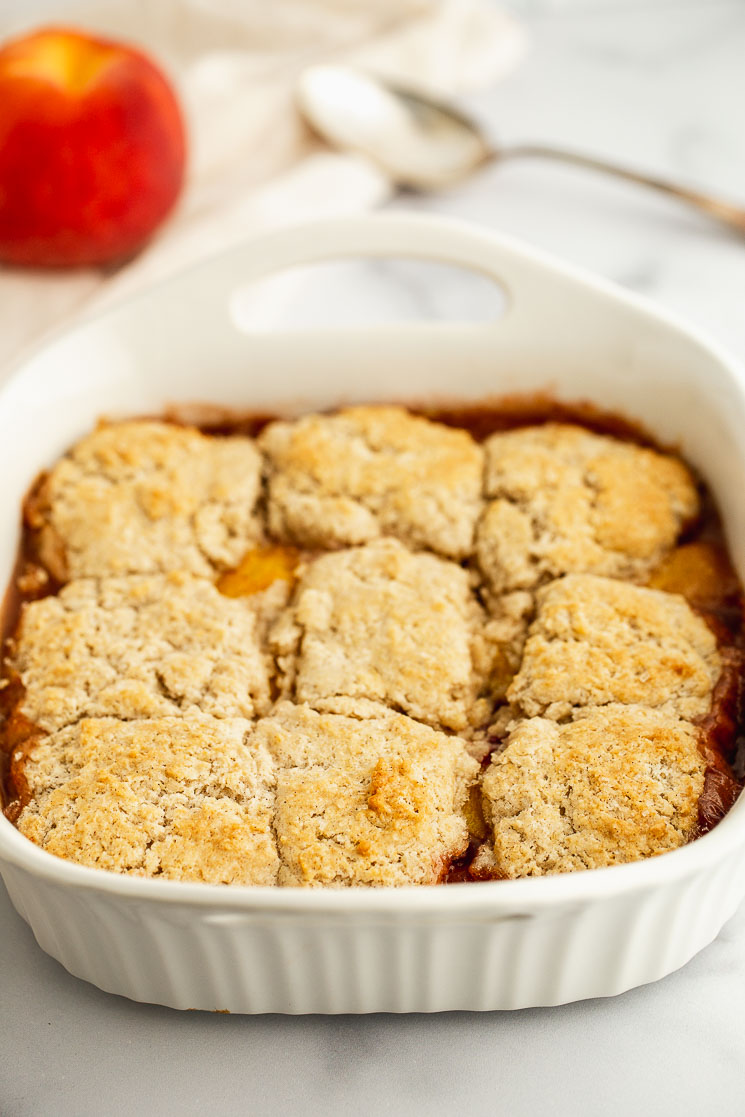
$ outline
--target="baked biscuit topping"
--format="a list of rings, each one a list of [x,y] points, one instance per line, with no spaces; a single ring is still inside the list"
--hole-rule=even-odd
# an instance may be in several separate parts
[[[259,721],[253,730],[246,719],[216,719],[199,715],[131,721],[86,718],[45,738],[28,753],[20,749],[14,759],[17,783],[24,785],[26,802],[17,819],[20,831],[49,852],[84,864],[133,874],[230,884],[361,885],[434,884],[469,844],[464,807],[478,768],[458,738],[440,734],[406,717],[388,712],[368,720],[318,714],[304,707],[280,704],[273,716]]]
[[[270,661],[260,646],[255,615],[246,599],[232,600],[222,595],[210,582],[183,572],[164,575],[137,575],[125,578],[81,579],[64,586],[59,594],[26,604],[9,662],[10,670],[18,676],[24,690],[20,712],[43,729],[52,731],[85,717],[113,716],[126,720],[180,713],[191,708],[220,717],[251,717],[266,712],[270,704]]]
[[[279,884],[307,886],[437,884],[452,860],[466,852],[469,838],[464,814],[470,785],[478,772],[478,764],[467,755],[462,740],[433,731],[409,718],[393,713],[367,719],[317,713],[305,707],[281,703],[274,716],[259,722],[252,740],[272,754],[278,767],[276,829],[280,857]]]
[[[696,517],[700,507],[697,491],[690,473],[679,460],[639,446],[568,425],[549,423],[493,435],[485,443],[485,492],[489,502],[477,530],[476,555],[489,587],[495,593],[531,588],[568,572],[584,572],[638,580],[646,575],[674,545],[682,528]]]
[[[485,618],[470,589],[467,573],[461,567],[426,553],[413,554],[395,540],[386,539],[324,556],[311,563],[299,583],[292,605],[275,627],[270,638],[285,672],[285,688],[297,701],[321,709],[333,709],[338,699],[377,701],[432,725],[460,731],[486,717],[488,709],[477,697],[487,678],[489,654]]]
[[[244,437],[209,438],[195,430],[164,423],[141,421],[102,426],[81,441],[47,475],[30,508],[31,527],[38,533],[39,551],[55,578],[62,582],[74,578],[186,570],[210,577],[214,571],[235,566],[260,534],[254,508],[259,494],[261,459],[252,441]]]
[[[272,758],[259,742],[247,743],[251,725],[244,719],[217,719],[201,715],[125,722],[114,719],[84,719],[41,740],[22,762],[22,776],[29,798],[16,823],[21,832],[49,852],[85,865],[131,874],[230,884],[274,884],[279,863],[272,828],[275,776]]]
[[[659,711],[630,707],[613,706],[587,710],[573,722],[563,725],[539,717],[522,721],[507,739],[506,747],[495,756],[483,780],[485,815],[493,830],[493,868],[505,878],[596,868],[650,857],[681,846],[695,833],[706,765],[694,726]]]
[[[26,506],[27,536],[15,583],[23,602],[7,651],[0,693],[10,765],[8,815],[26,836],[56,855],[126,873],[219,883],[314,887],[403,885],[542,874],[603,866],[666,852],[716,824],[739,790],[728,765],[737,739],[743,655],[743,598],[707,503],[694,531],[679,539],[700,512],[697,488],[684,464],[670,456],[569,424],[547,424],[491,435],[479,446],[470,433],[390,407],[361,407],[268,424],[256,441],[148,421],[101,427],[71,450],[36,487]]]
[[[262,433],[258,442],[269,462],[268,515],[270,532],[279,539],[314,548],[332,548],[363,543],[382,535],[391,535],[416,548],[427,548],[451,558],[462,559],[470,553],[474,526],[481,509],[482,451],[466,431],[453,429],[412,415],[398,407],[354,407],[329,415],[309,415],[292,422],[273,422]]]
[[[558,721],[569,717],[575,708],[617,703],[658,708],[688,720],[705,716],[711,704],[712,691],[722,669],[714,633],[680,596],[590,575],[569,575],[538,590],[535,622],[531,625],[519,671],[507,691],[508,700],[530,717],[541,715]]]

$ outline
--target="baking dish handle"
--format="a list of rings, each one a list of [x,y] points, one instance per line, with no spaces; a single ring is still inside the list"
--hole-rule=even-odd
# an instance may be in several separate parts
[[[215,261],[214,272],[208,264],[204,270],[204,294],[224,307],[238,291],[247,285],[288,269],[346,258],[413,258],[458,266],[481,274],[494,281],[505,293],[510,315],[523,308],[535,320],[535,311],[549,292],[556,298],[557,288],[567,277],[565,270],[537,253],[514,244],[505,236],[450,219],[416,215],[407,213],[331,219],[274,231],[254,238]],[[502,318],[486,326],[498,325]]]

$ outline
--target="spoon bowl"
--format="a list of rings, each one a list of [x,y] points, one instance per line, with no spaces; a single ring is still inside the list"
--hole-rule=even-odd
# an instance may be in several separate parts
[[[304,70],[297,87],[297,99],[302,114],[315,131],[333,146],[370,157],[398,186],[421,191],[432,191],[449,187],[468,177],[478,168],[494,157],[495,152],[472,120],[447,104],[347,67],[319,65]]]
[[[348,67],[319,64],[304,70],[297,86],[297,100],[300,111],[315,132],[336,148],[364,155],[377,164],[399,188],[430,192],[454,186],[489,161],[523,157],[547,159],[610,175],[646,187],[689,204],[742,235],[745,234],[745,208],[705,192],[585,154],[541,144],[524,144],[497,147],[488,141],[477,124],[460,110],[427,94],[400,87],[377,76]]]

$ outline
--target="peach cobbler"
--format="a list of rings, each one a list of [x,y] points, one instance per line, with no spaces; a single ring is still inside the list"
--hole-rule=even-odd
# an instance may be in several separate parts
[[[614,865],[671,851],[714,826],[735,799],[742,667],[743,602],[710,497],[682,460],[608,421],[556,412],[522,417],[498,406],[427,415],[392,406],[363,406],[218,430],[150,420],[103,424],[79,442],[36,483],[25,504],[23,544],[6,608],[6,644],[2,684],[5,812],[27,838],[58,857],[122,873],[225,884],[299,886],[398,885],[513,878]]]

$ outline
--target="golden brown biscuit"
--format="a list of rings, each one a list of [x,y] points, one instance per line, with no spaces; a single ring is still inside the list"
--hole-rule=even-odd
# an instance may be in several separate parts
[[[392,535],[414,547],[428,548],[449,557],[464,558],[471,548],[474,526],[481,508],[483,452],[466,431],[453,429],[410,414],[398,407],[355,407],[330,415],[307,415],[295,421],[271,423],[261,434],[258,444],[269,460],[269,529],[277,538],[317,549],[364,543],[381,535]]]
[[[38,535],[40,552],[51,573],[60,581],[81,577],[163,572],[181,569],[209,577],[215,570],[234,567],[259,536],[259,523],[254,512],[260,484],[261,460],[252,440],[242,437],[207,437],[196,430],[158,422],[134,421],[100,427],[79,442],[54,466],[30,505],[29,518]]]
[[[432,725],[461,731],[487,717],[487,705],[477,699],[488,678],[491,651],[485,616],[470,591],[468,575],[461,567],[427,553],[412,554],[394,539],[386,539],[321,557],[309,565],[301,579],[290,607],[269,636],[285,672],[285,690],[297,701],[318,708],[338,708],[339,699],[382,703]]]
[[[250,741],[273,756],[277,769],[277,807],[275,825],[281,861],[279,885],[313,887],[320,886],[434,884],[441,878],[452,860],[465,852],[469,839],[464,813],[469,789],[479,769],[459,738],[438,733],[406,717],[385,711],[381,716],[364,719],[317,713],[306,707],[281,703],[274,716],[259,721]]]
[[[164,575],[135,575],[127,578],[81,579],[67,584],[58,595],[25,604],[9,664],[25,688],[20,710],[31,722],[49,731],[86,717],[112,716],[125,720],[174,714],[195,708],[218,717],[252,717],[266,712],[270,703],[270,662],[260,646],[256,619],[249,600],[223,597],[211,582],[183,572]]]
[[[636,580],[645,576],[674,544],[683,526],[697,516],[699,502],[695,484],[688,470],[678,459],[571,425],[550,423],[492,435],[484,445],[486,462],[485,492],[489,502],[476,532],[476,555],[490,591],[496,594],[533,587],[567,572],[585,572]]]
[[[16,821],[20,832],[50,853],[86,865],[128,874],[228,884],[275,884],[278,861],[272,826],[275,774],[270,754],[255,740],[248,748],[249,722],[243,719],[217,719],[200,715],[125,722],[112,719],[84,719],[39,741],[23,763],[23,776],[32,797]]]
[[[698,819],[698,801],[704,786],[705,760],[698,746],[698,731],[690,725],[661,712],[631,707],[614,706],[586,711],[573,722],[563,725],[539,717],[521,722],[510,735],[503,750],[495,756],[483,780],[484,814],[493,831],[493,870],[505,877],[539,875],[602,867],[654,856],[682,845],[694,835]]]
[[[714,633],[680,596],[590,575],[569,575],[538,590],[536,616],[530,628],[520,669],[508,689],[506,698],[526,715],[562,720],[579,707],[618,703],[662,709],[679,718],[694,719],[709,711],[713,689],[722,669]]]

